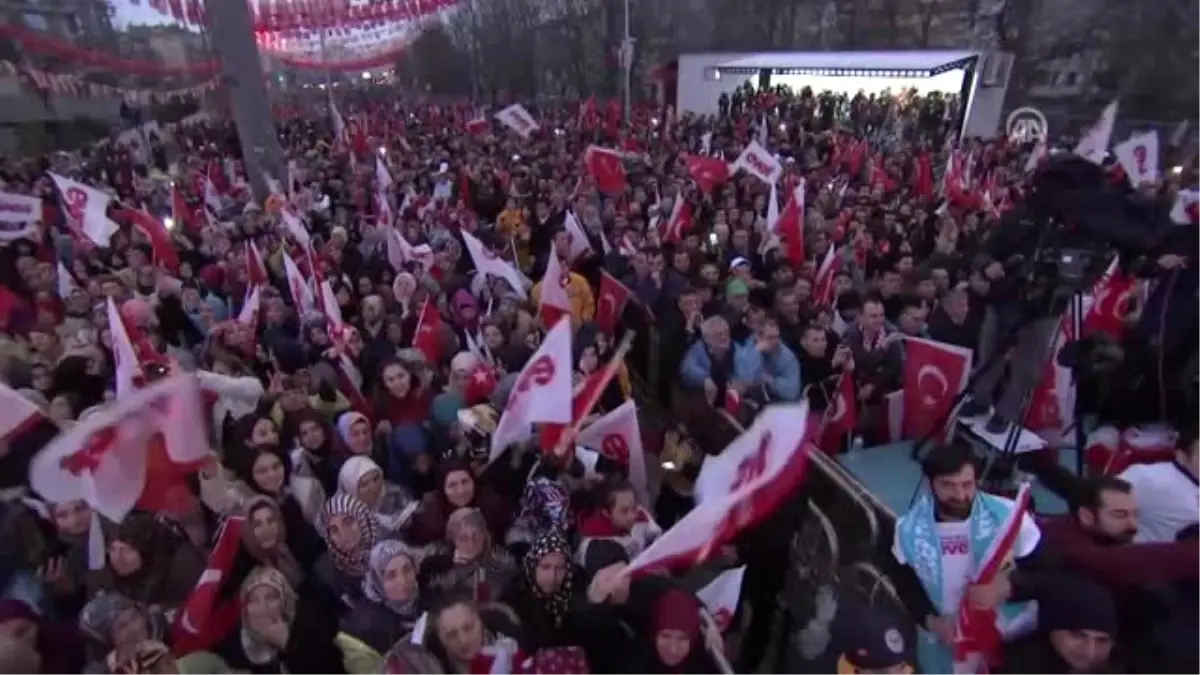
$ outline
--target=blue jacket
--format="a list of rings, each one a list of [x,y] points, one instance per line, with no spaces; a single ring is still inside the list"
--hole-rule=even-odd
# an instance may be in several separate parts
[[[763,372],[770,375],[773,380],[767,387],[774,398],[784,401],[794,401],[800,399],[801,389],[801,370],[799,361],[792,350],[781,342],[773,352],[760,352],[760,356]]]
[[[680,373],[683,386],[692,389],[702,388],[705,380],[710,378],[712,363],[703,340],[698,340],[691,345],[683,359]],[[734,342],[732,346],[733,354],[733,370],[730,379],[749,384],[760,383],[763,364],[760,354],[756,348]]]

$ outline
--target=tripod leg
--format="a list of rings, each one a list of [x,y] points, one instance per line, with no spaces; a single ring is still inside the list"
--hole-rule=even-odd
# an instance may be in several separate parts
[[[1055,316],[1031,321],[1020,330],[1010,364],[1010,378],[996,406],[996,415],[1008,423],[1019,425],[1023,422],[1025,413],[1022,408],[1022,402],[1027,399],[1041,378],[1046,360],[1051,354],[1053,350],[1052,342],[1057,331],[1060,319]]]

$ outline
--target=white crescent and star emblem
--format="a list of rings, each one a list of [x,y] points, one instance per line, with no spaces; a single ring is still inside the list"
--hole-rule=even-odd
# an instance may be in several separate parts
[[[615,313],[615,309],[616,303],[612,293],[606,292],[601,295],[600,301],[600,305],[602,312],[609,313],[604,308],[610,304],[614,307],[612,311]]]
[[[917,390],[922,394],[921,404],[926,407],[932,407],[936,405],[939,399],[944,398],[949,391],[949,384],[945,375],[940,368],[929,364],[921,366],[918,371],[916,381]],[[930,393],[921,385],[927,376],[932,377],[938,384],[942,389],[934,395]]]

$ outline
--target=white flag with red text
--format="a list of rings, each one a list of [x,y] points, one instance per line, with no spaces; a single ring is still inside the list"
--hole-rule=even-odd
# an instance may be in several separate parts
[[[107,217],[107,209],[111,198],[107,194],[74,180],[53,173],[49,173],[62,197],[63,205],[71,221],[72,226],[78,228],[89,240],[102,247],[108,246],[110,238],[119,230],[118,225]]]
[[[393,228],[387,228],[386,250],[388,261],[396,271],[402,271],[405,264],[414,261],[421,265],[422,269],[427,270],[433,266],[434,254],[432,248],[427,244],[421,244],[414,246],[408,242],[400,232]]]
[[[468,251],[477,270],[481,274],[496,276],[506,280],[516,293],[523,299],[527,299],[525,280],[517,269],[510,263],[498,257],[491,251],[477,238],[467,231],[462,230],[462,235]]]
[[[707,560],[716,549],[738,533],[773,513],[782,501],[790,496],[807,471],[810,427],[808,402],[769,405],[755,420],[752,426],[729,445],[720,455],[707,457],[696,484],[696,506],[629,563],[628,571],[644,573],[677,567],[690,567]]]
[[[572,332],[569,320],[560,320],[548,333],[539,348],[526,364],[518,376],[492,436],[489,463],[499,457],[510,444],[526,440],[532,436],[532,425],[536,423],[550,423],[567,424],[572,421],[573,407],[573,357],[571,343]]]
[[[495,113],[495,118],[508,128],[523,138],[527,138],[540,128],[538,124],[530,113],[520,103],[515,103]]]
[[[581,430],[577,439],[578,444],[597,451],[602,455],[626,466],[628,470],[629,480],[634,489],[640,504],[647,507],[651,506],[643,444],[636,406],[634,400],[627,400],[621,405]]]
[[[782,165],[774,155],[756,141],[752,140],[733,163],[731,167],[733,171],[744,170],[771,185],[775,184],[782,175]]]
[[[718,628],[723,632],[730,628],[739,602],[746,566],[744,565],[723,572],[714,580],[695,593],[697,597],[712,616]]]
[[[0,443],[7,442],[43,418],[43,412],[38,406],[21,394],[4,383],[0,381]]]
[[[288,286],[294,305],[302,318],[317,311],[317,307],[313,291],[308,281],[301,272],[297,264],[284,249],[283,254],[284,268]]]
[[[84,419],[52,440],[30,463],[29,485],[47,501],[59,503],[82,499],[101,515],[115,522],[121,522],[148,489],[162,489],[160,485],[147,485],[152,452],[160,434],[167,460],[177,465],[186,465],[204,460],[210,453],[206,435],[196,431],[205,427],[200,386],[193,375],[177,375],[133,391]]]
[[[563,270],[556,253],[552,251],[548,259],[545,273],[540,286],[539,311],[544,328],[556,325],[562,318],[570,315],[570,303],[566,288],[569,281],[568,274]]]

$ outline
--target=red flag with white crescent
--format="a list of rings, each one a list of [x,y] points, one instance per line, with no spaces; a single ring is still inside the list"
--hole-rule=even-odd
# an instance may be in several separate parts
[[[236,628],[240,619],[240,609],[235,588],[223,598],[220,590],[231,582],[230,576],[242,542],[245,518],[238,516],[230,516],[223,521],[217,534],[215,544],[208,557],[207,564],[196,585],[183,604],[172,627],[173,651],[177,654],[182,655],[210,648]]]
[[[857,425],[857,398],[852,371],[843,370],[837,382],[837,386],[825,414],[818,447],[828,453],[834,454],[844,448],[845,437],[853,431]]]
[[[916,338],[905,338],[904,383],[904,425],[906,438],[921,438],[934,431],[934,426],[945,420],[947,440],[954,428],[954,419],[949,415],[955,398],[966,386],[970,374],[972,358],[972,350],[931,340]]]
[[[956,632],[958,638],[954,646],[954,662],[970,664],[967,669],[961,670],[956,666],[956,672],[986,673],[1000,665],[1001,653],[1001,637],[996,624],[997,616],[994,609],[985,610],[974,607],[965,596],[958,610]],[[987,585],[992,583],[1010,560],[1021,528],[1021,524],[1027,513],[1030,497],[1030,483],[1023,483],[1015,499],[1015,504],[988,550],[981,559],[980,566],[973,575],[972,585]]]

